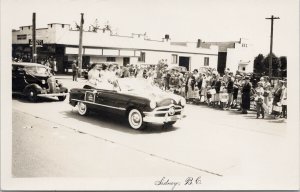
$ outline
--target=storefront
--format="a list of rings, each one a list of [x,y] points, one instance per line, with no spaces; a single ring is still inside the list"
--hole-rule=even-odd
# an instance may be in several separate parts
[[[193,47],[173,45],[169,41],[161,40],[151,40],[147,38],[139,36],[123,36],[113,35],[107,32],[101,30],[96,32],[88,31],[83,31],[82,67],[87,68],[90,63],[99,63],[106,62],[115,63],[121,66],[125,66],[129,64],[137,65],[152,64],[156,64],[163,59],[168,65],[177,66],[185,66],[189,71],[205,65],[216,68],[218,57],[218,49],[215,45],[208,48]],[[56,64],[58,69],[58,73],[64,73],[71,69],[71,65],[74,60],[78,60],[79,46],[78,47],[79,30],[72,30],[68,24],[51,23],[53,24],[48,24],[48,28],[41,28],[36,30],[37,36],[37,40],[44,43],[37,47],[37,62],[41,64],[43,60],[52,59],[56,59]],[[13,58],[22,58],[22,60],[30,62],[32,58],[32,49],[30,45],[32,31],[30,26],[24,26],[17,30],[13,30],[12,55]]]

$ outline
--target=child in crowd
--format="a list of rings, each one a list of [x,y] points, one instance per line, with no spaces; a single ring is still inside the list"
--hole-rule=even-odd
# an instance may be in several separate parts
[[[263,106],[264,100],[264,95],[263,97],[262,92],[258,91],[256,96],[254,100],[255,100],[256,104],[257,113],[257,117],[255,118],[259,118],[260,116],[261,114],[263,119],[264,117],[264,110]]]
[[[211,105],[211,101],[212,95],[210,91],[211,90],[211,86],[207,86],[207,92],[205,93],[208,95],[206,95],[208,107],[209,106]]]
[[[229,109],[227,107],[228,99],[228,95],[227,90],[225,86],[225,82],[222,82],[222,84],[220,90],[219,96],[220,100],[220,108],[223,110]]]

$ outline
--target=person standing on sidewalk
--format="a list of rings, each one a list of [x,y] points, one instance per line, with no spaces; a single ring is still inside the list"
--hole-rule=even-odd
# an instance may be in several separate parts
[[[72,66],[73,80],[73,81],[77,81],[78,75],[78,68],[76,60],[74,60]]]
[[[245,76],[245,82],[242,88],[242,114],[247,114],[248,112],[246,111],[250,109],[250,94],[252,85],[251,85],[249,76]]]
[[[287,81],[286,79],[283,83],[281,98],[282,110],[282,116],[280,117],[284,118],[287,118]]]
[[[232,103],[233,99],[233,94],[234,84],[234,80],[232,76],[230,75],[229,75],[227,83],[227,88],[228,98],[228,102],[226,108],[230,108],[232,106],[233,102]]]
[[[279,117],[279,116],[281,113],[281,97],[283,89],[282,90],[283,85],[283,81],[280,80],[278,83],[277,87],[275,89],[273,101],[272,106],[273,104],[272,109],[272,113],[274,116],[274,118]]]
[[[264,97],[262,95],[263,92],[261,91],[257,91],[257,96],[256,94],[255,101],[256,103],[257,117],[256,116],[257,120],[260,116],[261,115],[262,115],[262,119],[264,119],[264,110],[263,106],[264,102],[262,101],[264,101]]]
[[[269,77],[266,76],[262,79],[264,80],[263,85],[264,91],[263,95],[264,97],[264,101],[265,105],[269,108],[267,113],[270,113],[270,97],[272,93],[271,90],[271,85],[269,81]]]

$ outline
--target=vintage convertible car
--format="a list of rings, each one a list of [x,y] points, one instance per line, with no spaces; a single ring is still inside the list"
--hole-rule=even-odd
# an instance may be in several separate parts
[[[68,93],[68,89],[62,86],[62,84],[57,81],[50,73],[49,68],[43,65],[35,63],[12,63],[12,87],[13,93],[20,93],[25,95],[30,101],[35,102],[38,100],[38,97],[46,96],[49,97],[57,97],[61,101],[65,100]]]
[[[108,86],[103,86],[101,83],[96,87],[85,85],[84,88],[75,88],[70,90],[69,103],[74,107],[77,105],[79,115],[85,115],[92,110],[101,110],[107,112],[115,113],[126,117],[131,128],[136,129],[141,129],[148,123],[159,123],[167,125],[173,125],[178,120],[184,117],[183,111],[186,101],[183,97],[163,91],[157,87],[148,83],[146,79],[132,78],[121,78],[115,81],[114,85]]]

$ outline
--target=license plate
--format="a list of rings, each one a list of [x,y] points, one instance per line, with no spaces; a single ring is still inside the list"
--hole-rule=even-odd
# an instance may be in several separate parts
[[[166,119],[167,123],[169,121],[175,121],[179,119],[175,116],[172,116],[167,118]]]

